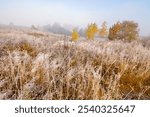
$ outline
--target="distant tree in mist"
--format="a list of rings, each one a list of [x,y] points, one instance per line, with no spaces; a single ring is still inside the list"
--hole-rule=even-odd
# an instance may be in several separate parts
[[[9,26],[13,27],[11,26],[14,26],[14,23],[12,22],[10,22],[9,25]]]
[[[37,29],[39,28],[34,25],[32,25],[31,28],[33,30],[39,30]]]
[[[100,37],[102,37],[102,38],[107,36],[108,32],[107,31],[107,24],[105,20],[102,24],[100,29],[99,32]]]
[[[54,23],[51,28],[51,32],[58,34],[60,34],[71,35],[71,31],[68,30],[63,27],[58,23]]]
[[[83,37],[87,36],[86,35],[86,30],[82,28],[80,29],[79,30],[79,35]]]
[[[58,34],[71,35],[71,31],[66,29],[66,28],[62,26],[58,23],[54,23],[53,25],[47,25],[43,26],[43,30],[48,32],[52,32],[53,33]]]

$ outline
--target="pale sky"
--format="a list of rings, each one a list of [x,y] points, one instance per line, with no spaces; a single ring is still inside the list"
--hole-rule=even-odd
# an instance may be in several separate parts
[[[143,35],[150,35],[150,12],[150,0],[0,0],[0,24],[8,24],[12,22],[16,25],[22,25],[26,26],[35,25],[42,25],[51,24],[55,22],[72,25],[80,27],[84,27],[88,24],[92,22],[95,22],[100,26],[103,21],[107,21],[108,25],[109,26],[118,21],[129,20],[133,20],[138,23],[139,23],[140,30],[140,34]]]

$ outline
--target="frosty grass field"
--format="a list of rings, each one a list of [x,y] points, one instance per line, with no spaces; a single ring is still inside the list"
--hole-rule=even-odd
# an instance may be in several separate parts
[[[5,29],[0,29],[0,99],[13,99],[18,100],[25,99],[60,100],[90,100],[108,100],[112,99],[114,100],[119,99],[123,100],[134,99],[150,99],[150,46],[149,42],[139,41],[128,42],[118,41],[111,41],[103,39],[91,40],[81,39],[77,42],[71,42],[69,37],[61,35],[52,34],[44,32],[38,31],[29,30]]]

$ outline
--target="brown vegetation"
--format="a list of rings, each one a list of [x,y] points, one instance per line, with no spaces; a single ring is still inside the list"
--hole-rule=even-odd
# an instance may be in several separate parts
[[[102,24],[101,29],[100,27],[99,33],[100,37],[103,37],[101,38],[107,37],[108,32],[107,31],[107,24],[105,20]]]
[[[95,100],[96,99],[100,100],[109,99],[150,99],[150,48],[143,46],[141,42],[131,42],[131,43],[119,41],[85,41],[81,41],[77,43],[66,41],[68,42],[64,42],[61,37],[56,40],[54,35],[48,37],[40,38],[35,39],[30,37],[30,35],[24,35],[24,41],[15,35],[17,34],[15,32],[13,35],[13,40],[11,39],[12,35],[4,35],[0,39],[0,82],[0,99],[55,99],[59,100],[63,99],[67,100],[72,99],[81,99],[79,100],[91,99]]]
[[[138,24],[132,21],[123,21],[122,23],[118,22],[112,26],[109,30],[109,34],[108,38],[111,40],[121,40],[130,41],[137,40],[139,36],[139,33]]]

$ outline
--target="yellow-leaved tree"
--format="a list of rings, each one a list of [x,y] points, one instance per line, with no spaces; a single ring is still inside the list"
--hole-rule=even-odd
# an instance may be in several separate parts
[[[102,37],[102,38],[107,36],[108,32],[107,31],[107,22],[105,20],[102,24],[100,29],[99,32],[100,37]]]
[[[72,41],[78,41],[79,36],[77,31],[74,29],[73,28],[72,37]]]
[[[97,32],[98,32],[98,28],[96,24],[97,23],[90,23],[92,24],[88,25],[86,32],[87,39],[92,40],[94,40],[94,37]]]
[[[92,29],[94,34],[98,32],[98,28],[96,23],[93,23],[92,25]]]

